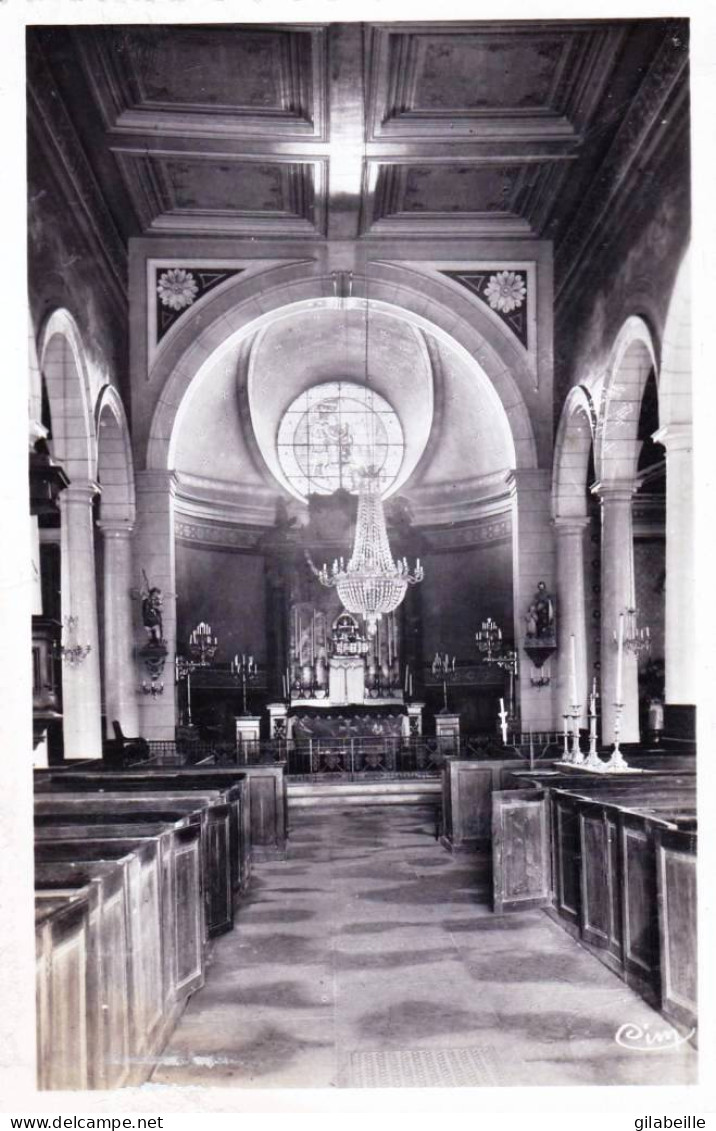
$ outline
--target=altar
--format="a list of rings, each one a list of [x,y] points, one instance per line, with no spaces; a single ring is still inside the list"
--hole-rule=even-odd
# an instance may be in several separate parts
[[[363,657],[358,655],[333,655],[329,662],[329,701],[332,706],[355,704],[362,704],[365,700],[365,662]]]

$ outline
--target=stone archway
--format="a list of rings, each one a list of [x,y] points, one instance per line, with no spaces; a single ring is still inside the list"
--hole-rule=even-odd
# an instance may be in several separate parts
[[[165,470],[171,466],[170,444],[176,420],[189,388],[211,358],[280,317],[317,305],[335,305],[329,277],[306,275],[306,264],[266,271],[259,295],[257,277],[224,289],[204,306],[197,324],[191,318],[156,359],[148,379],[156,395],[145,445],[141,443],[146,469]],[[479,311],[477,304],[456,294],[447,285],[409,269],[390,264],[374,264],[370,275],[370,302],[439,339],[468,357],[478,380],[486,381],[500,400],[514,440],[517,468],[534,468],[551,457],[543,440],[542,451],[527,408],[527,393],[534,388],[534,376],[521,349],[507,330]],[[365,302],[360,296],[366,280],[354,279],[354,301]]]
[[[567,710],[573,697],[572,656],[576,665],[575,679],[581,726],[586,724],[589,690],[588,665],[589,648],[587,635],[585,569],[585,540],[590,523],[587,500],[589,463],[593,446],[596,420],[592,399],[586,387],[578,386],[571,390],[565,402],[559,423],[555,448],[552,494],[552,504],[556,534],[557,570],[558,587],[557,596],[558,670],[556,694],[562,711]]]
[[[695,602],[695,557],[691,310],[691,259],[688,251],[678,271],[665,326],[659,393],[659,430],[653,437],[665,445],[667,466],[666,515],[665,700],[666,704],[666,725],[670,732],[691,737],[695,734],[693,711],[696,700],[697,669],[694,645],[696,613]]]
[[[95,410],[97,425],[97,471],[101,494],[98,523],[102,537],[102,559],[104,702],[108,738],[112,736],[112,722],[118,721],[125,735],[134,736],[139,733],[139,716],[134,665],[133,613],[130,591],[136,584],[133,567],[131,537],[135,519],[135,488],[130,436],[123,404],[116,389],[108,384],[101,391]]]
[[[67,310],[59,309],[51,315],[43,328],[38,352],[41,370],[47,389],[52,427],[51,449],[54,457],[64,468],[71,482],[60,496],[61,528],[61,603],[64,639],[90,646],[90,651],[79,664],[63,663],[63,731],[65,755],[72,758],[99,758],[102,752],[100,666],[93,522],[93,501],[97,491],[97,441],[85,349],[75,320]]]
[[[601,625],[602,727],[604,741],[610,742],[615,732],[615,723],[619,720],[621,742],[639,742],[639,704],[637,655],[624,650],[621,688],[617,683],[617,648],[615,642],[622,615],[636,604],[632,508],[633,497],[637,489],[637,470],[640,445],[638,433],[642,400],[647,381],[652,372],[657,373],[656,352],[650,329],[641,317],[633,316],[625,321],[617,336],[608,362],[600,407],[595,446],[595,461],[599,481],[595,489],[601,499],[602,519],[602,592]]]

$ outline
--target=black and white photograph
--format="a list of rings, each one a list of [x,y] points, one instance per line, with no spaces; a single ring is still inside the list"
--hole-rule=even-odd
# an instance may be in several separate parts
[[[25,960],[37,1095],[147,1089],[155,1109],[171,1095],[306,1090],[413,1096],[431,1089],[636,1088],[697,1086],[709,1070],[699,1054],[697,763],[698,620],[712,615],[698,604],[693,430],[698,409],[692,326],[692,25],[688,16],[586,13],[503,19],[498,5],[381,21],[379,5],[318,20],[296,3],[283,21],[234,4],[178,11],[176,23],[128,3],[122,19],[35,4],[24,28],[27,276],[12,285],[26,297],[27,411],[15,428],[24,460],[22,602],[5,623],[28,707],[12,743],[13,780],[25,802],[10,819]]]

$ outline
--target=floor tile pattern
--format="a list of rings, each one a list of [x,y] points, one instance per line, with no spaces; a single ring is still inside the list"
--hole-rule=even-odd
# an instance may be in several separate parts
[[[206,986],[192,997],[154,1075],[154,1083],[271,1088],[405,1086],[480,1084],[488,1085],[675,1084],[696,1081],[696,1054],[688,1044],[656,1053],[621,1047],[614,1037],[627,1022],[657,1031],[667,1024],[631,990],[540,910],[495,917],[490,909],[490,863],[488,855],[450,855],[435,841],[433,813],[418,807],[378,807],[292,811],[288,860],[256,866],[251,891],[239,908],[234,930],[214,943]]]

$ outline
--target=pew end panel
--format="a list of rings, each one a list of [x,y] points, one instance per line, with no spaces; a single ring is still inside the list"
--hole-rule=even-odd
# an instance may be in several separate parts
[[[548,795],[542,790],[511,790],[495,791],[492,796],[493,911],[497,914],[545,906],[550,902],[552,889]]]
[[[698,1010],[697,963],[698,936],[697,925],[697,841],[695,832],[682,829],[657,829],[655,833],[661,974],[661,1007],[664,1014],[677,1028],[690,1034],[695,1044]]]

